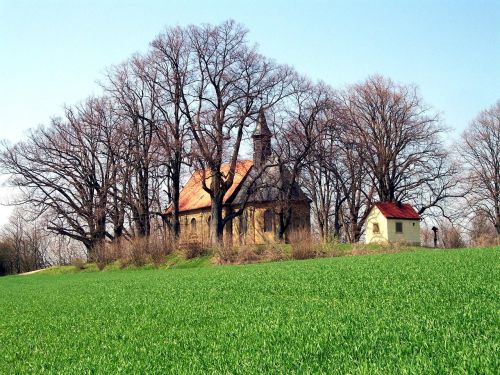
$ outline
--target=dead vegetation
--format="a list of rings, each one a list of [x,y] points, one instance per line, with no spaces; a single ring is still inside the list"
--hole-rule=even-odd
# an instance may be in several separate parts
[[[300,260],[329,257],[350,256],[384,253],[393,253],[416,249],[406,242],[389,243],[385,245],[368,245],[360,243],[350,244],[340,243],[335,237],[325,242],[313,237],[308,230],[299,230],[289,233],[286,242],[259,245],[249,244],[237,246],[227,242],[218,246],[208,247],[194,241],[179,243],[170,238],[164,238],[160,236],[138,237],[128,241],[108,242],[96,247],[93,255],[89,260],[94,263],[98,269],[102,270],[111,264],[115,264],[122,268],[133,266],[140,267],[149,264],[159,267],[167,261],[167,257],[171,254],[177,259],[190,260],[205,256],[210,256],[213,263],[217,265],[233,265],[288,260]],[[76,269],[81,270],[86,268],[85,261],[76,258],[73,263]]]
[[[95,247],[89,260],[95,263],[98,269],[102,270],[107,266],[114,262],[118,262],[119,266],[123,268],[130,266],[135,266],[139,267],[148,264],[152,264],[157,267],[165,261],[165,257],[174,251],[176,247],[175,241],[170,238],[159,236],[149,236],[147,237],[136,237],[127,241],[123,240],[111,242],[104,242]],[[80,264],[75,264],[76,267],[82,269]]]

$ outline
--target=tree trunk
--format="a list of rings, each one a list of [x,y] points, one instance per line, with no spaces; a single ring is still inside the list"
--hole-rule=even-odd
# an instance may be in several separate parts
[[[221,197],[214,196],[216,197],[212,197],[211,210],[211,215],[210,228],[212,244],[215,245],[223,243],[223,231],[224,227],[223,216],[222,217],[223,211],[223,201]]]
[[[286,231],[289,225],[291,217],[292,210],[291,207],[289,207],[285,209],[281,209],[278,216],[278,224],[276,230],[276,237],[278,241],[283,241],[285,238]]]
[[[180,237],[180,227],[179,208],[180,186],[180,170],[179,173],[175,172],[172,176],[172,194],[173,214],[173,218],[172,229],[175,240]]]

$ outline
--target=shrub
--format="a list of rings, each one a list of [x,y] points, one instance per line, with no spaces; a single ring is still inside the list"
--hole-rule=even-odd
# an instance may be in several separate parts
[[[458,248],[465,247],[465,241],[463,240],[461,232],[453,225],[447,223],[440,226],[441,240],[444,248]]]
[[[109,264],[114,260],[110,251],[111,250],[104,241],[94,247],[92,251],[91,260],[96,263],[97,266],[99,270],[102,270]]]
[[[371,253],[369,247],[362,243],[357,242],[357,243],[352,244],[351,251],[347,254],[350,255],[363,255]]]
[[[298,260],[303,259],[307,259],[317,257],[318,255],[317,247],[314,245],[311,237],[309,231],[305,230],[298,230],[293,232],[289,236],[289,240],[291,247],[291,257]]]
[[[72,260],[71,264],[78,270],[82,270],[86,268],[86,261],[81,258],[76,258]]]
[[[207,250],[198,242],[194,241],[190,242],[187,242],[183,244],[182,244],[180,249],[186,259],[192,259],[197,257],[202,256],[207,254]]]
[[[287,258],[287,256],[284,251],[283,246],[279,244],[269,244],[264,247],[263,256],[265,260],[272,261],[276,261],[283,260]]]
[[[152,263],[157,267],[164,262],[166,256],[173,252],[175,248],[175,243],[174,239],[169,236],[150,236],[148,239],[147,247],[146,251],[150,258]]]
[[[258,253],[256,248],[253,246],[247,245],[243,245],[245,246],[240,246],[239,250],[238,248],[237,261],[239,263],[251,263],[260,261],[262,257],[262,253],[260,254]]]
[[[500,236],[497,235],[492,233],[492,234],[488,233],[484,233],[480,235],[473,239],[473,245],[478,247],[499,246],[500,246]]]
[[[215,246],[213,250],[214,254],[214,262],[219,265],[226,264],[231,264],[236,262],[238,258],[238,252],[235,247],[229,244],[220,244]]]
[[[338,238],[331,236],[329,236],[325,242],[321,244],[318,244],[318,252],[321,256],[326,257],[335,257],[343,255]]]
[[[397,241],[389,242],[385,248],[384,247],[385,252],[393,253],[402,251],[404,247],[408,247],[409,245],[407,242],[403,240],[404,241]]]
[[[113,261],[119,260],[119,265],[122,268],[132,265],[139,267],[151,262],[157,267],[165,260],[165,256],[171,253],[175,248],[176,242],[166,237],[159,235],[152,235],[147,237],[135,237],[131,239],[127,239],[123,238],[116,241],[104,243],[96,247],[91,258],[101,270]]]

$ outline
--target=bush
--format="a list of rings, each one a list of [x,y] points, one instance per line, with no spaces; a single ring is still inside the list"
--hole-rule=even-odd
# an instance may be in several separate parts
[[[372,252],[369,247],[362,243],[358,242],[354,243],[353,242],[350,252],[346,255],[364,255],[368,254]]]
[[[72,260],[71,264],[78,270],[82,270],[86,268],[86,261],[81,258],[76,258]]]
[[[102,270],[109,264],[114,260],[110,250],[111,250],[105,242],[102,242],[94,247],[92,251],[91,257],[91,261],[95,262],[99,270]]]
[[[393,253],[397,252],[401,252],[404,248],[409,246],[409,243],[403,240],[404,241],[397,241],[389,242],[385,248],[385,252]]]
[[[282,245],[278,244],[269,244],[265,246],[263,253],[264,259],[270,261],[277,261],[287,259],[287,255],[285,253]]]
[[[484,233],[480,235],[473,239],[473,245],[477,247],[499,246],[500,246],[500,236],[493,234],[488,233]]]
[[[298,260],[305,259],[314,258],[318,256],[317,247],[314,245],[311,237],[309,231],[305,230],[300,230],[292,232],[289,236],[289,240],[291,247],[291,257]]]
[[[247,263],[251,263],[260,261],[262,258],[262,254],[259,254],[254,246],[246,245],[242,246],[240,246],[239,250],[238,248],[237,262],[242,264]]]
[[[465,242],[462,237],[462,233],[454,226],[452,224],[443,222],[440,226],[440,230],[439,232],[441,241],[444,248],[458,248],[465,247]]]
[[[213,250],[214,254],[214,262],[219,265],[226,264],[231,264],[236,262],[238,258],[238,252],[235,247],[234,247],[229,244],[220,244],[215,246]]]
[[[191,241],[193,242],[189,242],[182,244],[180,249],[185,259],[192,259],[197,257],[202,256],[207,254],[207,250],[199,243],[195,241]]]

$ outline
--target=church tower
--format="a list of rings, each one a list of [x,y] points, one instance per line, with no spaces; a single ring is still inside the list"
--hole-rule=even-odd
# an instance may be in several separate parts
[[[267,123],[263,108],[259,112],[257,121],[256,128],[252,136],[254,144],[253,155],[253,162],[256,167],[260,167],[271,155],[271,142],[272,134],[267,125]]]

